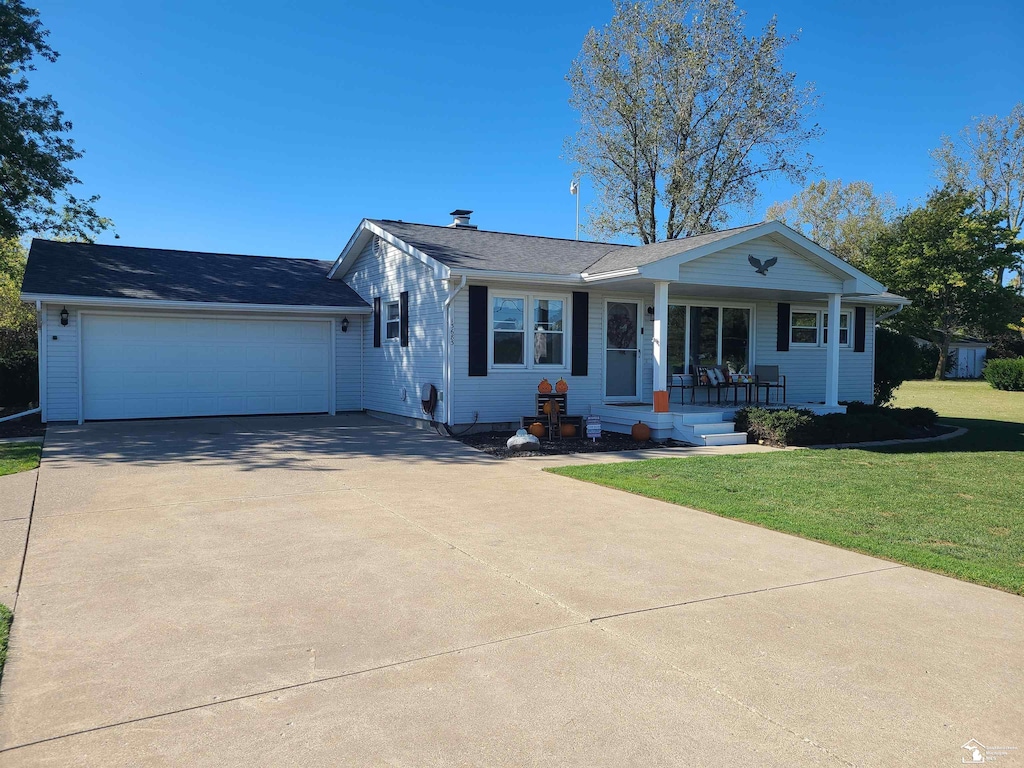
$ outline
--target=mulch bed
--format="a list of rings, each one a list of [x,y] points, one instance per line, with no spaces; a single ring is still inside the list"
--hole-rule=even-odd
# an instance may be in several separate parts
[[[595,441],[584,438],[575,438],[558,441],[541,441],[539,450],[527,451],[509,451],[506,447],[506,442],[515,432],[509,431],[475,433],[461,436],[456,438],[467,445],[499,458],[513,458],[521,456],[537,456],[624,451],[671,447],[685,447],[684,443],[670,440],[660,443],[652,441],[638,442],[628,435],[611,432],[602,431],[600,440]]]
[[[0,439],[36,436],[41,436],[45,434],[46,427],[41,421],[41,416],[37,413],[25,417],[4,422],[0,422]],[[0,417],[20,412],[26,408],[16,408],[0,409]]]

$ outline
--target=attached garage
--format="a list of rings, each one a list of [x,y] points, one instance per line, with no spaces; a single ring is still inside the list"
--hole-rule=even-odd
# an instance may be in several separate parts
[[[205,253],[33,240],[21,295],[39,309],[40,404],[44,421],[74,421],[277,414],[333,413],[337,410],[361,410],[361,329],[371,307],[349,285],[327,277],[332,261]]]
[[[118,314],[96,314],[82,313],[82,399],[85,420],[291,413],[325,413],[331,410],[331,321],[185,317]]]

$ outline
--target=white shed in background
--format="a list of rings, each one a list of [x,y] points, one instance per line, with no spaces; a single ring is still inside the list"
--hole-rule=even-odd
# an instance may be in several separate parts
[[[988,344],[983,341],[973,340],[962,340],[951,343],[950,348],[950,356],[953,360],[950,372],[950,377],[963,379],[980,378],[983,370],[987,355]]]

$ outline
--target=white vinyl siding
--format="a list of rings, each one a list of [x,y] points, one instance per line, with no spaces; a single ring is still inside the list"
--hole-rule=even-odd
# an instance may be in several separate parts
[[[781,373],[787,376],[787,399],[791,402],[823,402],[825,398],[825,379],[827,360],[827,347],[811,345],[792,345],[788,352],[777,352],[777,304],[773,302],[758,302],[756,306],[756,332],[755,339],[756,365],[778,365]],[[872,306],[866,308],[865,350],[862,354],[854,351],[853,342],[854,327],[850,325],[850,345],[840,349],[839,400],[844,401],[861,401],[870,403],[873,399],[874,317]],[[823,313],[827,308],[825,301],[818,306],[804,302],[794,307],[819,309]],[[854,305],[843,303],[843,311],[853,311]]]
[[[694,260],[679,266],[679,282],[694,285],[723,286],[786,291],[797,290],[809,292],[831,293],[842,292],[844,277],[821,268],[789,248],[781,245],[768,235]],[[764,275],[758,273],[748,260],[751,255],[763,263],[773,258],[779,259]]]
[[[46,388],[46,409],[45,418],[49,421],[77,421],[79,417],[78,362],[79,338],[79,316],[77,308],[69,306],[69,324],[61,327],[59,314],[64,305],[56,304],[47,304],[43,306],[46,314],[46,381],[40,384]]]
[[[343,278],[367,303],[379,297],[382,303],[381,347],[373,347],[373,316],[367,316],[361,328],[363,365],[362,390],[362,407],[367,410],[415,418],[426,418],[421,408],[420,389],[423,384],[433,384],[440,392],[443,388],[443,358],[442,335],[444,331],[443,292],[441,283],[428,267],[387,243],[375,250],[372,238]],[[409,345],[405,347],[386,338],[386,311],[388,302],[398,302],[403,291],[409,291]],[[359,325],[349,329],[349,335],[360,332]],[[443,413],[443,407],[439,404],[437,414]]]
[[[341,318],[335,321],[335,346],[336,390],[335,411],[362,411],[362,327],[364,323],[372,326],[372,321],[368,316],[348,315],[349,325],[347,332],[341,330]]]

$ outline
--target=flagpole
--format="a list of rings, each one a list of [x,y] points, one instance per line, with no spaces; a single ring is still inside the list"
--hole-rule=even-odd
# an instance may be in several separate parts
[[[577,180],[572,180],[570,186],[570,193],[576,197],[576,220],[575,239],[579,241],[579,208],[580,204],[579,197],[579,185]]]
[[[576,231],[575,238],[578,242],[579,238],[579,195],[577,191],[576,200]]]

